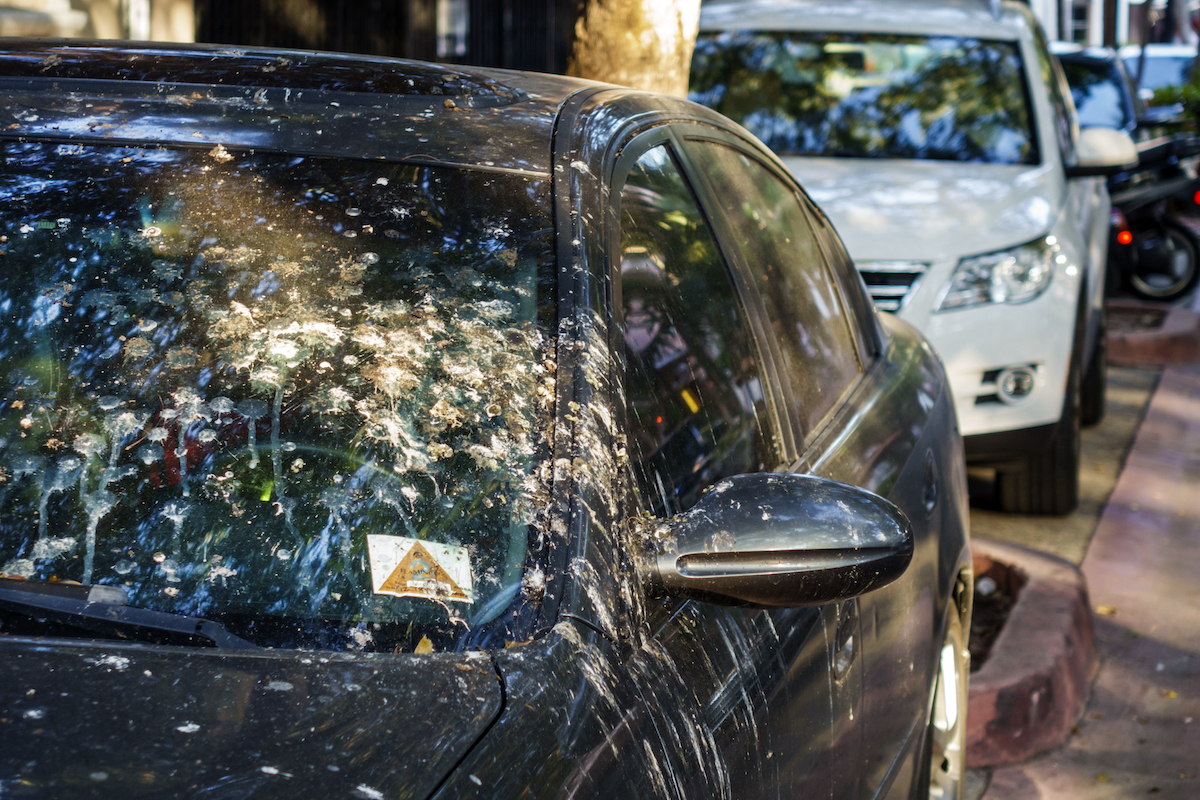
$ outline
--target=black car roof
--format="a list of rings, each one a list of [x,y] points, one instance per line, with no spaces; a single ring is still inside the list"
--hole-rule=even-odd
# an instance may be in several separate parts
[[[564,77],[345,54],[221,46],[6,39],[0,47],[0,134],[8,138],[55,139],[141,145],[159,143],[196,147],[225,146],[318,155],[472,165],[489,169],[547,174],[550,169],[550,143],[559,107],[573,93],[599,84]]]

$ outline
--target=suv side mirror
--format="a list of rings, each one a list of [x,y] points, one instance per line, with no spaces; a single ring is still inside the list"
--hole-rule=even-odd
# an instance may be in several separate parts
[[[1077,163],[1066,168],[1067,178],[1081,177],[1106,176],[1137,167],[1139,160],[1139,153],[1133,141],[1126,133],[1108,128],[1098,127],[1090,127],[1082,130],[1076,149]]]
[[[691,598],[718,604],[775,608],[822,604],[853,597],[883,586],[901,576],[911,561],[915,542],[911,527],[903,513],[889,501],[860,488],[813,476],[765,473],[735,476],[719,483],[690,510],[652,528],[640,570],[644,587],[649,595]]]

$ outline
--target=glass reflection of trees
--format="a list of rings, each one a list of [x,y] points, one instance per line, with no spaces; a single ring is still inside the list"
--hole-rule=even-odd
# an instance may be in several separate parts
[[[1035,164],[1039,159],[1020,56],[1014,43],[964,38],[794,32],[726,32],[701,35],[694,54],[689,96],[740,122],[776,151],[785,154],[922,159]]]
[[[537,285],[553,256],[545,183],[483,172],[226,151],[9,143],[0,177],[0,399],[0,575],[121,585],[134,605],[216,618],[251,640],[282,646],[410,650],[423,636],[442,649],[470,622],[496,615],[517,592],[537,486],[530,473],[544,421],[537,398],[546,393],[544,290]],[[365,539],[368,533],[394,534],[468,548],[474,580],[474,604],[373,595]]]
[[[764,400],[754,345],[741,314],[740,304],[712,235],[676,165],[664,147],[649,150],[636,164],[621,195],[621,284],[627,369],[626,384],[630,457],[645,498],[659,515],[675,514],[693,505],[704,489],[726,476],[765,469],[765,433]]]

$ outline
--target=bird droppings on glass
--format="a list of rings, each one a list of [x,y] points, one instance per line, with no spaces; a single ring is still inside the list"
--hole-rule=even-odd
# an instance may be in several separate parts
[[[0,438],[0,576],[120,585],[135,606],[195,615],[226,615],[228,626],[262,626],[266,643],[291,638],[289,646],[413,650],[424,637],[443,652],[471,626],[442,594],[373,592],[368,535],[422,541],[427,552],[461,552],[467,577],[452,581],[482,609],[472,624],[505,619],[503,605],[540,600],[519,591],[531,542],[546,542],[547,452],[557,375],[540,303],[553,302],[538,285],[553,255],[546,186],[538,180],[446,169],[358,162],[237,152],[223,145],[198,151],[9,143],[0,191],[0,235],[9,237],[0,256],[7,278],[0,289]],[[278,632],[287,619],[328,620],[298,633]],[[44,176],[71,175],[71,191]]]

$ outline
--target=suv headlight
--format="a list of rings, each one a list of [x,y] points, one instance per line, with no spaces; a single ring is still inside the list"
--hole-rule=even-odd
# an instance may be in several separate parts
[[[943,311],[990,303],[1022,303],[1032,300],[1044,292],[1050,283],[1059,246],[1053,236],[1047,236],[1030,243],[1006,250],[964,258],[959,262],[936,311]]]

